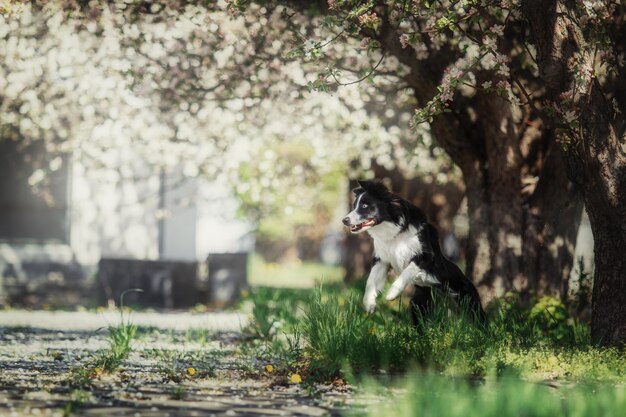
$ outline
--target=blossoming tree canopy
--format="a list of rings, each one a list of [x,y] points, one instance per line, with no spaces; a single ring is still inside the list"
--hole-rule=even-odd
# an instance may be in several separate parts
[[[532,288],[531,292],[564,292],[571,254],[582,197],[589,212],[596,242],[596,252],[604,254],[602,264],[596,271],[594,334],[596,340],[617,341],[626,339],[626,308],[619,305],[611,292],[624,286],[619,284],[624,266],[618,247],[626,246],[626,234],[606,219],[626,219],[624,157],[626,137],[624,115],[626,104],[624,96],[626,32],[624,3],[616,1],[457,1],[357,2],[334,0],[321,3],[319,10],[339,33],[359,38],[384,57],[376,65],[381,67],[390,56],[409,68],[397,73],[410,86],[418,103],[414,118],[415,124],[428,121],[434,137],[464,172],[470,215],[469,272],[480,286],[489,285],[497,294],[508,289]],[[529,259],[537,259],[538,270],[527,267]],[[306,9],[304,2],[291,2],[295,8]],[[324,70],[333,75],[334,68]]]
[[[424,128],[419,133],[425,146],[415,147],[414,133],[401,128],[409,123],[411,96],[401,95],[382,110],[370,111],[386,98],[373,86],[365,90],[356,84],[328,94],[310,94],[307,86],[318,79],[315,65],[303,65],[288,56],[293,45],[283,17],[284,7],[251,7],[246,14],[233,16],[223,4],[210,7],[190,5],[156,6],[140,12],[121,2],[112,2],[110,6],[80,13],[62,8],[59,4],[20,4],[18,13],[4,18],[0,25],[0,48],[4,65],[1,79],[3,138],[45,144],[46,151],[35,164],[29,183],[34,187],[45,186],[49,172],[59,169],[62,155],[70,154],[76,166],[94,181],[148,181],[146,173],[163,168],[186,178],[200,176],[211,179],[219,177],[233,185],[248,215],[268,218],[281,206],[284,229],[329,218],[336,201],[316,206],[312,200],[322,190],[337,198],[345,185],[340,181],[322,181],[326,178],[344,178],[350,162],[359,167],[352,175],[363,174],[374,163],[434,181],[443,181],[440,173],[454,170],[444,152],[432,149],[431,137]],[[322,207],[322,213],[311,212],[310,207]],[[266,27],[271,33],[260,37]]]

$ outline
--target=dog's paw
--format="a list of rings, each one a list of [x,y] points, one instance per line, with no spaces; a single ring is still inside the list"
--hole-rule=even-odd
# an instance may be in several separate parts
[[[363,300],[363,304],[365,311],[369,314],[373,313],[375,310],[376,306],[376,302],[375,297],[373,297],[366,295]]]
[[[404,290],[404,287],[401,282],[396,281],[390,288],[387,293],[386,296],[386,300],[390,301],[394,300],[400,296]]]

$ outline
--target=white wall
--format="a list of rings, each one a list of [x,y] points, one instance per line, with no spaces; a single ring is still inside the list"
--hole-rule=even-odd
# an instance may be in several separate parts
[[[192,261],[196,260],[196,236],[198,204],[197,198],[198,188],[198,180],[194,178],[190,179],[180,179],[173,175],[166,176],[164,192],[163,234],[161,238],[163,242],[163,250],[161,254],[161,259],[168,260],[179,260]]]
[[[196,252],[198,259],[205,259],[209,253],[250,252],[254,250],[254,225],[250,222],[239,219],[237,215],[238,205],[229,188],[216,182],[201,181],[198,190],[198,209],[196,247]]]
[[[172,174],[166,176],[164,210],[159,210],[160,174],[145,164],[137,164],[133,171],[126,172],[126,177],[131,176],[136,180],[123,180],[120,173],[108,170],[87,170],[79,160],[74,160],[71,174],[70,245],[80,263],[86,265],[95,265],[101,257],[117,257],[141,259],[159,259],[159,221],[163,218],[163,248],[162,259],[175,260],[204,260],[209,253],[222,252],[248,251],[253,249],[252,224],[236,219],[237,203],[227,187],[199,179],[183,180]]]
[[[141,259],[158,259],[158,222],[157,215],[159,184],[158,176],[150,174],[148,169],[135,173],[140,180],[135,181],[122,179],[121,174],[110,170],[87,170],[84,165],[75,160],[72,167],[71,180],[70,225],[70,245],[74,251],[79,262],[86,265],[95,265],[101,257],[127,257]]]

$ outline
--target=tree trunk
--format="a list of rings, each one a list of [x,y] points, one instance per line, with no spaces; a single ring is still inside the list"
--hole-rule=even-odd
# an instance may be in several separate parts
[[[474,164],[469,171],[462,167],[468,183],[479,189],[474,193],[480,195],[479,206],[471,202],[468,192],[468,207],[470,214],[470,230],[481,227],[483,236],[487,236],[488,244],[477,241],[482,250],[477,252],[478,257],[472,261],[473,270],[469,269],[484,302],[488,303],[492,299],[514,288],[520,290],[524,287],[521,267],[522,245],[522,208],[520,191],[522,162],[518,136],[515,129],[510,103],[496,94],[478,92],[476,98],[476,108],[478,122],[482,128],[482,138],[484,145],[484,161],[480,161],[480,165]],[[491,266],[488,274],[478,275],[478,269],[484,270],[485,264]],[[478,224],[472,227],[472,220],[477,220]],[[485,246],[489,248],[488,252],[483,251]]]
[[[592,338],[595,342],[606,345],[621,345],[626,342],[626,257],[624,253],[626,246],[626,135],[619,136],[614,128],[614,116],[610,114],[611,105],[600,91],[598,83],[594,82],[588,97],[580,106],[586,110],[582,112],[580,122],[582,130],[581,137],[573,143],[567,153],[569,173],[579,185],[582,191],[594,238],[595,273],[592,297]]]
[[[626,121],[622,112],[615,112],[612,105],[603,94],[597,78],[591,77],[587,85],[581,88],[579,78],[567,64],[574,56],[579,60],[579,64],[594,67],[593,58],[580,52],[588,49],[589,45],[579,24],[582,20],[579,9],[572,2],[560,1],[545,2],[537,0],[524,0],[522,4],[522,10],[530,25],[530,30],[537,52],[537,63],[540,75],[557,106],[574,111],[579,115],[578,126],[564,130],[563,140],[567,145],[566,157],[568,174],[580,188],[589,217],[594,237],[595,271],[592,304],[592,338],[597,343],[621,345],[626,341],[626,261],[624,254],[626,238],[626,134],[617,132],[616,126],[623,126]],[[576,91],[574,103],[568,104],[561,98],[563,93]]]
[[[626,247],[626,234],[621,226],[616,227],[616,223],[610,220],[613,216],[614,208],[605,206],[602,201],[597,204],[593,203],[588,211],[594,237],[595,273],[592,297],[592,321],[591,325],[592,339],[598,343],[606,345],[622,345],[626,340],[626,257],[623,252]],[[588,197],[592,200],[603,198],[597,195]],[[621,179],[626,181],[626,175]]]
[[[582,217],[583,203],[580,194],[572,181],[568,178],[563,152],[559,144],[553,143],[548,152],[543,170],[533,193],[524,206],[523,241],[523,273],[528,279],[529,292],[537,296],[549,295],[558,296],[565,301],[569,289],[568,282],[574,259],[573,258],[578,230]]]
[[[534,296],[549,295],[564,298],[567,294],[567,285],[573,261],[576,236],[582,213],[582,201],[566,174],[565,164],[561,150],[551,146],[546,155],[539,153],[531,156],[529,151],[521,151],[523,141],[540,144],[552,135],[546,129],[523,134],[515,133],[509,103],[498,97],[480,97],[474,105],[478,114],[477,123],[468,135],[467,143],[474,144],[474,150],[465,151],[455,162],[462,168],[468,202],[469,232],[466,254],[466,272],[476,285],[485,304],[509,291],[518,291],[527,299]],[[451,122],[439,119],[432,124],[433,133],[452,156],[457,148],[448,149],[448,137],[451,133]],[[522,188],[522,179],[536,176],[538,180],[529,187]],[[527,165],[537,165],[533,172]]]

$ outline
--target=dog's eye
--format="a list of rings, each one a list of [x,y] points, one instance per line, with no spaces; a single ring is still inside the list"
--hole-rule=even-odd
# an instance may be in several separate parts
[[[369,206],[367,204],[363,204],[362,203],[361,208],[365,209]]]

